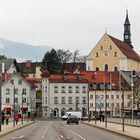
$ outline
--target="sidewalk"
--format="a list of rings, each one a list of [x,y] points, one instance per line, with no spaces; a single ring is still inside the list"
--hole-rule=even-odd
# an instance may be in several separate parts
[[[23,121],[23,125],[21,121],[20,120],[16,126],[16,123],[14,128],[13,126],[13,122],[9,122],[9,124],[7,125],[5,124],[1,126],[1,128],[0,137],[8,133],[13,132],[13,131],[24,127],[33,123],[33,121],[28,121],[27,123],[27,119],[26,121]]]
[[[124,132],[122,132],[122,126],[121,124],[109,123],[107,121],[107,127],[105,127],[105,122],[96,121],[96,125],[95,126],[95,121],[91,120],[93,121],[87,122],[89,121],[81,121],[81,122],[95,127],[106,130],[106,131],[110,131],[114,133],[118,133],[118,134],[126,136],[130,138],[134,138],[136,140],[140,140],[140,127],[127,126],[126,124],[124,127]]]

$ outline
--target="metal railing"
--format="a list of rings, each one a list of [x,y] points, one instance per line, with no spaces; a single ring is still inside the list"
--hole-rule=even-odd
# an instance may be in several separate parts
[[[140,127],[140,118],[132,118],[134,119],[128,118],[124,118],[124,125],[127,125],[136,127]],[[116,117],[107,117],[107,122],[111,123],[122,124],[122,118],[120,117],[114,118]]]

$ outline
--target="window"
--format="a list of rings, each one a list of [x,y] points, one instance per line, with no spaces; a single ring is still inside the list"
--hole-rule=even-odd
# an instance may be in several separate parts
[[[76,86],[76,91],[74,92],[79,93],[79,86]]]
[[[118,71],[118,67],[114,67],[114,71]]]
[[[58,93],[58,86],[54,86],[54,93]]]
[[[54,97],[54,104],[58,104],[58,97]]]
[[[98,57],[98,52],[96,52],[96,57]]]
[[[18,92],[18,89],[15,89],[15,93],[17,96]]]
[[[103,46],[101,46],[101,50],[103,50]]]
[[[109,95],[106,95],[106,99],[109,99]]]
[[[119,107],[120,106],[119,103],[116,103],[116,107]]]
[[[72,104],[72,97],[69,97],[68,100],[68,104]]]
[[[65,101],[65,97],[61,97],[61,104],[65,104],[66,102]]]
[[[27,94],[26,89],[24,89],[22,90],[23,94],[26,94],[26,92]]]
[[[106,107],[109,107],[109,103],[106,103]]]
[[[131,95],[127,95],[127,99],[131,99]]]
[[[15,103],[19,104],[18,103],[18,98],[15,98]]]
[[[119,99],[119,95],[116,95],[116,99]]]
[[[18,84],[21,85],[22,85],[22,80],[20,79],[18,79]]]
[[[6,89],[6,95],[9,95],[10,93],[10,89]]]
[[[93,103],[90,103],[90,107],[93,107]]]
[[[10,98],[6,98],[6,103],[10,103]]]
[[[71,93],[72,93],[72,86],[69,86],[68,88],[68,92]]]
[[[84,86],[82,87],[83,93],[86,93],[86,87]]]
[[[90,99],[93,99],[93,95],[90,95]]]
[[[112,46],[110,44],[110,50],[112,50]]]
[[[104,69],[106,71],[108,71],[108,66],[109,65],[105,64]]]
[[[10,81],[11,84],[14,84],[14,80],[12,78]]]
[[[76,97],[76,103],[79,104],[79,97]]]
[[[61,88],[61,92],[64,93],[65,93],[65,86],[62,86]]]
[[[114,107],[114,103],[111,103],[111,107]]]
[[[114,52],[114,57],[117,57],[117,52]]]
[[[23,98],[23,103],[26,103],[26,98]]]
[[[99,68],[97,66],[95,71],[99,71]]]
[[[114,95],[111,95],[111,99],[114,99]]]
[[[104,56],[108,56],[108,52],[106,52],[108,51],[104,52]]]
[[[82,97],[82,103],[85,104],[86,104],[86,97]]]

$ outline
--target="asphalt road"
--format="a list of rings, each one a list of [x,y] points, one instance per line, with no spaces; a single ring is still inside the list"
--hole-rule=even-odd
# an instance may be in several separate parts
[[[112,133],[90,126],[80,123],[79,125],[73,124],[68,125],[67,126],[66,121],[37,121],[37,122],[31,125],[27,126],[23,128],[8,134],[2,137],[0,137],[0,140],[131,140],[125,137]]]

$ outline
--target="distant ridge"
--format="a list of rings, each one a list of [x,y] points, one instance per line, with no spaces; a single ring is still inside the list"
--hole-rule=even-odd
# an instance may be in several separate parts
[[[15,58],[18,62],[22,62],[28,60],[37,61],[39,61],[37,62],[42,61],[43,58],[45,53],[50,50],[51,50],[51,47],[47,46],[47,45],[42,46],[36,45],[38,46],[23,43],[19,42],[11,41],[0,37],[0,55],[4,55],[9,58]]]

